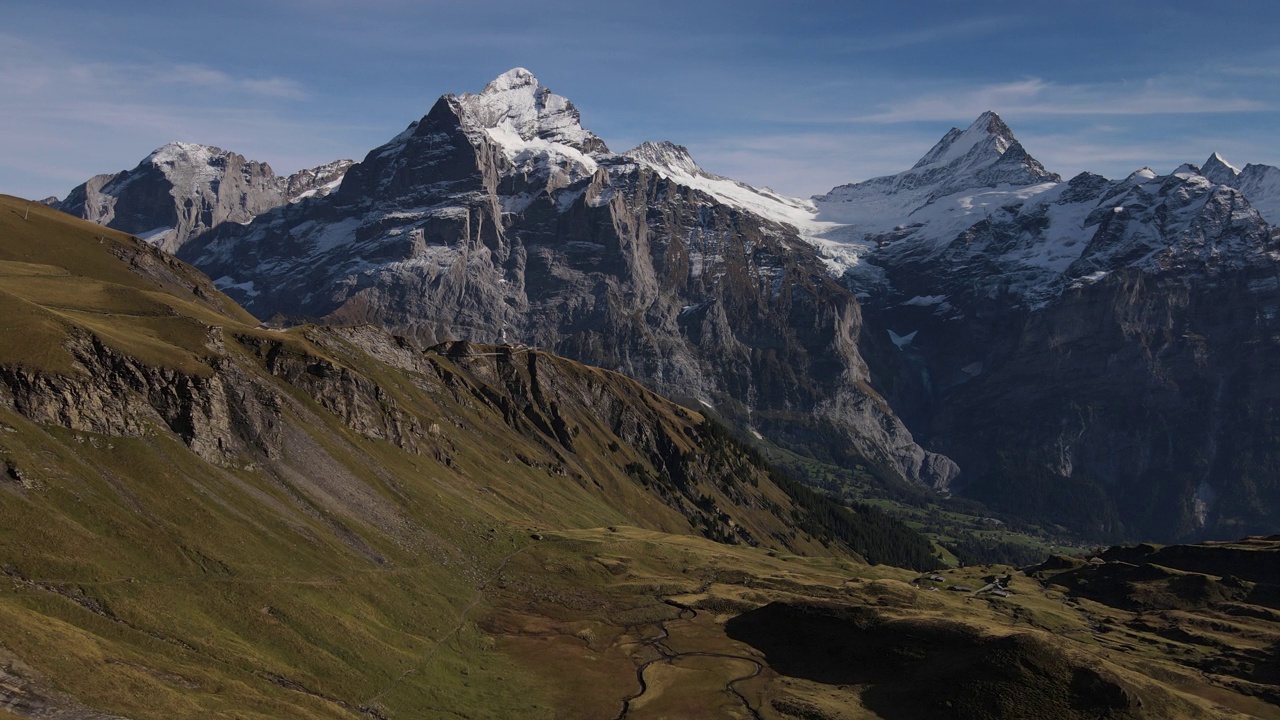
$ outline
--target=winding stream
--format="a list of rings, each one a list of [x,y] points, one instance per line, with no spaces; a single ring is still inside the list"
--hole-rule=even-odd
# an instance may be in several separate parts
[[[656,663],[674,664],[685,658],[702,657],[719,658],[743,661],[752,665],[752,672],[747,675],[735,678],[726,683],[724,691],[737,698],[754,720],[764,720],[759,712],[751,706],[745,695],[735,687],[739,683],[755,678],[761,673],[763,667],[760,662],[750,657],[738,655],[700,651],[674,652],[663,643],[670,635],[666,620],[657,622],[658,634],[653,637],[642,640],[640,644],[651,648],[660,655],[637,666],[636,675],[639,688],[637,692],[623,698],[620,712],[613,720],[626,720],[634,701],[644,696],[648,690],[648,684],[645,678],[645,671]],[[665,603],[679,609],[679,614],[676,620],[692,621],[699,613],[693,608],[666,598]]]

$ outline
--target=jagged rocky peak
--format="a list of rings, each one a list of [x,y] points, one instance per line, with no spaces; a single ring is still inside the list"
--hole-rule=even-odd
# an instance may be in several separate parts
[[[1268,165],[1249,163],[1241,170],[1225,160],[1219,153],[1215,152],[1205,162],[1201,172],[1211,182],[1232,187],[1240,191],[1254,208],[1272,225],[1280,225],[1280,168]]]
[[[1026,185],[1042,182],[1061,182],[1060,176],[1045,169],[1043,165],[1033,158],[1017,140],[1008,125],[994,112],[988,111],[983,113],[964,130],[953,128],[927,153],[914,165],[908,174],[939,184],[942,190],[947,191],[966,183],[971,186]]]
[[[849,224],[859,231],[877,235],[890,231],[908,218],[917,223],[929,223],[929,214],[921,215],[919,211],[950,196],[983,188],[1020,188],[1061,182],[1062,177],[1049,171],[1019,143],[1008,126],[996,113],[987,111],[965,129],[951,128],[912,168],[900,173],[836,187],[828,194],[812,197],[820,212],[819,219]],[[980,213],[1000,205],[979,204]],[[963,206],[972,210],[973,204],[965,202]],[[988,193],[988,200],[996,197]]]
[[[504,73],[486,85],[479,94],[464,94],[458,98],[462,122],[487,131],[494,140],[505,146],[541,141],[567,146],[584,153],[609,153],[604,142],[582,126],[579,112],[569,100],[541,86],[537,78],[525,68],[515,68]]]
[[[624,153],[624,156],[639,163],[660,170],[693,176],[698,176],[707,174],[693,159],[686,147],[666,141],[653,142],[647,141]]]
[[[1201,174],[1213,182],[1220,184],[1228,184],[1240,174],[1240,170],[1229,163],[1219,153],[1214,152],[1201,168]]]
[[[1175,183],[1179,182],[1207,186],[1214,184],[1214,182],[1207,178],[1200,167],[1190,163],[1183,163],[1174,170],[1164,181],[1168,183]]]
[[[479,94],[442,95],[427,114],[366,156],[347,173],[336,199],[342,204],[417,207],[444,192],[468,193],[481,190],[501,202],[508,213],[524,208],[533,197],[552,193],[595,174],[601,160],[612,156],[604,142],[581,125],[579,112],[568,100],[543,87],[531,72],[517,67],[489,82]]]
[[[989,110],[981,114],[969,127],[962,131],[954,127],[944,135],[942,139],[911,168],[919,169],[931,166],[943,166],[970,155],[988,156],[992,159],[996,156],[1002,155],[1017,142],[1011,130],[997,114]]]

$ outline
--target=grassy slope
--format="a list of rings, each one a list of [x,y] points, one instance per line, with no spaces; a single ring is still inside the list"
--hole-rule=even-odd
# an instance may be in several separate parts
[[[34,425],[12,407],[0,408],[0,556],[7,580],[0,584],[1,652],[24,663],[28,692],[37,697],[60,691],[128,717],[350,717],[368,702],[395,716],[429,717],[456,708],[483,708],[495,718],[525,713],[536,692],[525,673],[478,638],[471,622],[487,606],[480,588],[541,529],[633,524],[674,533],[696,532],[681,508],[656,496],[626,466],[660,477],[650,457],[623,442],[588,406],[563,408],[572,422],[574,453],[485,399],[504,395],[496,358],[430,356],[426,375],[383,364],[323,329],[267,333],[190,270],[173,264],[167,286],[137,275],[126,263],[169,262],[127,236],[86,225],[34,204],[26,221],[21,202],[0,201],[0,295],[6,324],[0,364],[30,374],[76,376],[84,370],[64,349],[70,338],[91,335],[122,355],[192,376],[209,376],[212,362],[231,363],[281,394],[285,429],[277,457],[246,457],[226,468],[201,461],[162,425],[134,438]],[[379,385],[382,400],[419,419],[429,441],[419,454],[351,428],[302,389],[268,374],[257,341],[270,342],[274,357],[293,355],[302,363],[330,363]],[[698,416],[663,401],[625,378],[539,355],[539,371],[624,399],[680,455],[696,452]],[[789,528],[759,506],[787,506],[788,498],[767,481],[727,477],[718,485],[701,481],[696,490],[766,543]],[[207,342],[211,324],[231,339],[221,351]],[[798,549],[827,551],[800,535],[790,542]],[[531,371],[512,362],[517,382]]]
[[[761,717],[870,718],[871,689],[777,673],[759,649],[728,636],[726,621],[772,602],[829,602],[873,607],[888,617],[964,622],[985,637],[1025,632],[1064,645],[1080,667],[1097,667],[1143,701],[1151,716],[1226,717],[1267,714],[1237,688],[1198,676],[1180,662],[1186,644],[1154,644],[1137,653],[1098,631],[1083,602],[1064,604],[1060,592],[1019,576],[1013,598],[1001,599],[913,587],[913,572],[865,565],[793,532],[770,508],[788,512],[788,498],[745,460],[726,456],[702,465],[699,416],[659,399],[623,377],[538,355],[533,366],[489,357],[417,354],[405,362],[373,360],[355,335],[312,327],[281,333],[263,331],[197,275],[117,233],[73,221],[39,206],[0,198],[0,333],[22,341],[0,344],[0,369],[69,376],[83,371],[64,346],[89,333],[120,353],[197,378],[231,366],[280,398],[280,441],[272,453],[248,451],[221,466],[200,459],[163,424],[131,437],[33,424],[0,396],[0,668],[0,703],[27,716],[69,705],[68,695],[102,711],[132,718],[613,717],[639,688],[637,665],[658,659],[643,671],[648,690],[633,700],[627,717],[751,716],[743,700]],[[658,441],[699,471],[692,493],[732,519],[767,547],[727,546],[704,540],[698,514],[664,480],[649,446]],[[364,402],[361,418],[393,409],[416,420],[417,449],[400,447],[386,430],[344,420],[343,407]],[[572,450],[543,429],[550,403],[532,401],[533,373],[566,419]],[[376,399],[310,385],[342,371],[378,386]],[[947,570],[946,584],[980,585],[987,569]],[[624,398],[633,420],[616,424],[602,411],[610,398]],[[225,348],[209,343],[209,326],[223,328]],[[291,382],[278,375],[290,366],[308,368]],[[893,705],[880,705],[877,714],[895,718]]]

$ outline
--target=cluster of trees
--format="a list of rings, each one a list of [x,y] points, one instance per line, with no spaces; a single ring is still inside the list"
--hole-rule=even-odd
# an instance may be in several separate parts
[[[754,448],[739,441],[723,426],[708,417],[700,429],[707,445],[717,452],[731,453],[745,458],[748,463],[768,473],[772,481],[791,497],[796,506],[791,519],[795,526],[826,544],[841,543],[873,564],[884,564],[924,571],[942,566],[928,539],[903,522],[874,507],[857,504],[844,504],[796,479],[771,464]]]
[[[1047,555],[1046,551],[1023,543],[1013,542],[991,537],[980,537],[965,533],[953,542],[943,542],[944,546],[954,554],[962,565],[976,565],[997,564],[1010,565],[1016,567],[1024,567],[1037,564],[1044,561]]]
[[[1110,541],[1123,539],[1126,533],[1115,504],[1101,484],[1086,478],[1057,476],[1026,459],[1002,456],[993,468],[970,485],[965,492],[972,498],[999,510],[1002,518],[1018,518],[1024,521],[1062,529],[1071,528],[1077,537]]]

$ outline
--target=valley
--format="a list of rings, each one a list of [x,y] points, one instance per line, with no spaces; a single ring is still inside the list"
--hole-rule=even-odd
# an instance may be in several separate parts
[[[772,474],[755,451],[716,425],[623,377],[532,350],[454,342],[423,351],[374,327],[263,329],[198,273],[135,238],[13,199],[0,201],[0,293],[21,343],[6,344],[0,362],[1,568],[0,703],[12,717],[156,718],[167,717],[413,717],[650,718],[697,715],[750,718],[973,717],[1274,717],[1274,645],[1280,636],[1269,569],[1277,544],[1261,539],[1221,547],[1232,577],[1206,575],[1192,548],[1112,550],[1095,560],[1057,558],[1024,574],[1004,566],[978,565],[924,573],[866,561],[856,550],[862,523],[879,523],[875,538],[911,538],[911,530],[883,516],[858,516]],[[989,581],[1008,575],[999,595]]]

